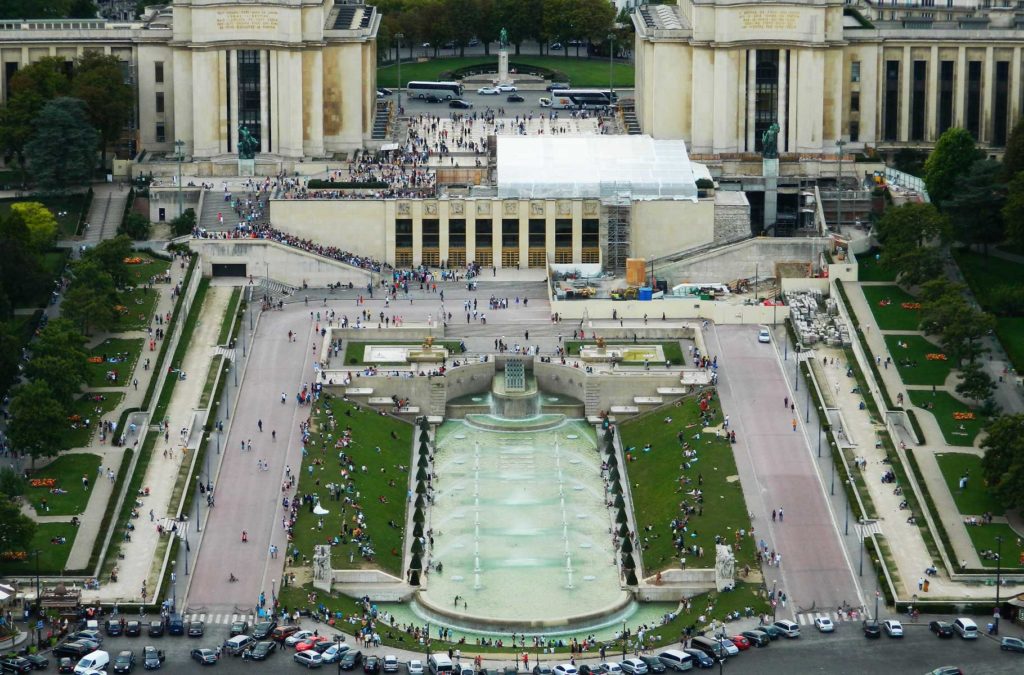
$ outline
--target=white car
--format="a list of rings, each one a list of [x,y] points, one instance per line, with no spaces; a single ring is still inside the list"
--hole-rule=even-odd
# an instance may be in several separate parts
[[[284,640],[284,644],[289,647],[293,647],[300,642],[302,642],[314,635],[314,631],[306,630],[301,630],[289,636]]]
[[[638,658],[625,659],[621,664],[622,671],[628,675],[645,675],[648,671],[648,667],[645,662]]]
[[[733,641],[728,638],[721,638],[716,641],[722,646],[728,656],[734,656],[739,654],[740,650]]]
[[[387,673],[398,672],[399,668],[399,661],[397,656],[393,655],[385,655],[383,659],[383,672]]]
[[[499,92],[506,93],[510,93],[517,92],[517,87],[513,85],[507,84],[498,84],[495,88]]]
[[[758,343],[769,343],[771,339],[769,330],[766,328],[761,328],[758,333]]]
[[[350,649],[350,645],[343,643],[337,643],[333,644],[322,652],[322,663],[326,664],[338,662]]]
[[[821,633],[831,633],[835,631],[835,626],[831,619],[827,617],[816,617],[814,621],[815,626]]]
[[[885,632],[892,638],[903,638],[903,629],[900,621],[890,619],[882,622],[882,626]]]
[[[477,94],[482,95],[498,95],[500,92],[498,88],[494,87],[482,87],[477,90]]]
[[[605,662],[598,664],[597,669],[606,675],[622,675],[623,671],[620,662]]]
[[[408,675],[423,675],[424,671],[422,661],[417,659],[412,660],[408,661],[407,666]]]
[[[570,663],[563,663],[555,666],[552,671],[554,675],[576,675],[578,671],[574,665]]]

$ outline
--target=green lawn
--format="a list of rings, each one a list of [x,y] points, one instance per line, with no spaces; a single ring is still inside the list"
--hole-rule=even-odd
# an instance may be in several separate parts
[[[98,363],[88,362],[87,387],[103,387],[124,386],[129,383],[131,374],[142,350],[144,340],[140,338],[109,338],[88,351],[89,356],[104,358],[103,362]],[[106,377],[108,372],[116,372],[116,378],[112,380]]]
[[[331,501],[325,485],[342,480],[336,443],[347,426],[351,428],[352,443],[344,450],[355,467],[367,466],[365,474],[358,470],[351,476],[352,498],[358,492],[357,502],[365,515],[366,529],[376,554],[372,562],[364,561],[355,543],[340,543],[333,548],[332,563],[335,569],[379,568],[400,578],[402,563],[402,529],[405,523],[406,496],[409,483],[409,473],[398,469],[399,465],[408,467],[412,455],[413,425],[366,410],[333,397],[326,406],[321,402],[315,411],[316,429],[307,446],[309,454],[304,458],[299,484],[299,494],[316,493],[330,514],[323,516],[323,530],[318,529],[318,518],[305,508],[301,509],[295,528],[294,545],[302,556],[311,560],[315,544],[326,543],[334,536],[341,538],[342,501]],[[337,421],[333,432],[328,428],[327,408]],[[347,517],[351,526],[354,507],[348,506]],[[401,527],[391,528],[388,521],[398,523]],[[323,460],[321,465],[311,464],[315,460]]]
[[[0,574],[23,575],[32,575],[37,571],[36,558],[32,551],[39,550],[38,569],[42,574],[60,574],[65,566],[77,533],[77,528],[69,523],[59,522],[55,523],[41,523],[37,525],[36,533],[26,551],[0,552]],[[52,539],[63,536],[67,540],[62,544],[53,543]]]
[[[929,360],[926,356],[942,354],[942,348],[922,336],[892,335],[885,335],[884,338],[889,351],[904,383],[910,385],[944,385],[952,369],[952,362],[948,360]]]
[[[72,403],[72,411],[69,415],[68,425],[64,432],[68,447],[75,448],[88,446],[103,417],[110,413],[120,402],[123,397],[122,393],[87,394]],[[94,401],[94,396],[102,396],[104,400]],[[69,419],[76,415],[79,420]],[[84,424],[87,419],[90,425]]]
[[[1023,561],[1024,549],[1017,544],[1024,537],[1024,533],[1016,532],[1006,524],[995,523],[982,525],[965,527],[976,549],[980,553],[987,550],[1000,552],[1001,565],[1003,569],[1024,567]],[[981,562],[984,567],[993,568],[997,567],[997,561],[982,558]],[[1002,537],[1001,547],[996,541],[996,537]]]
[[[374,341],[372,342],[347,342],[345,346],[344,363],[350,365],[361,365],[365,363],[364,358],[365,348],[369,346],[393,346],[418,347],[422,346],[422,342],[410,341]],[[450,356],[456,356],[462,352],[459,340],[434,340],[434,346],[447,348]],[[397,361],[395,362],[375,362],[371,365],[406,365],[406,361]]]
[[[1024,373],[1024,318],[1018,317],[997,317],[996,333],[1014,368],[1019,373]]]
[[[11,205],[18,202],[39,202],[48,208],[55,216],[58,223],[57,238],[75,237],[85,197],[85,194],[70,194],[68,195],[34,195],[22,198],[0,200],[0,216],[5,216],[9,213]]]
[[[938,453],[934,456],[961,514],[979,516],[987,512],[997,516],[1003,516],[1005,509],[986,486],[983,478],[980,456],[966,453]],[[961,491],[959,487],[959,478],[965,474],[968,478],[966,489]]]
[[[598,58],[590,59],[561,56],[509,55],[510,69],[519,64],[527,66],[537,66],[555,71],[557,80],[567,80],[575,87],[596,87],[607,88],[609,84],[609,64],[607,59]],[[446,57],[413,62],[408,60],[409,56],[408,50],[403,50],[403,61],[401,65],[401,73],[403,84],[415,80],[440,80],[445,72],[473,66],[497,66],[497,56]],[[614,87],[634,87],[634,69],[632,64],[618,62],[613,65]],[[377,86],[393,88],[398,85],[398,65],[391,64],[377,68]],[[422,55],[422,50],[417,48],[416,53]]]
[[[881,330],[917,330],[920,322],[920,310],[903,308],[903,303],[919,303],[916,298],[895,285],[883,286],[861,286],[866,299]]]
[[[876,261],[876,255],[880,253],[880,249],[871,249],[867,253],[855,255],[856,260],[858,264],[858,280],[869,282],[895,282],[896,273],[885,269]]]
[[[661,345],[666,360],[678,365],[684,363],[684,359],[679,341],[640,340],[634,344],[641,345]],[[581,347],[595,345],[596,341],[590,340],[580,341],[568,340],[564,342],[567,355],[572,356],[579,356]],[[635,343],[631,340],[607,340],[606,345],[631,345]],[[623,361],[623,363],[643,363],[642,359],[635,361]],[[665,361],[651,361],[652,364],[663,364]]]
[[[968,250],[956,249],[954,255],[960,270],[981,306],[988,311],[998,311],[990,296],[990,290],[1000,286],[1024,284],[1024,265],[993,256],[988,256]]]
[[[223,316],[218,338],[217,345],[223,345],[227,343],[230,332],[235,320],[242,290],[241,287],[234,287],[228,305],[228,309]]]
[[[698,475],[703,476],[703,515],[692,515],[685,543],[703,547],[705,558],[699,561],[687,553],[688,567],[707,567],[713,565],[716,534],[734,544],[737,530],[750,531],[750,522],[731,446],[713,435],[701,434],[699,441],[693,437],[699,430],[699,411],[695,398],[686,398],[681,406],[657,410],[622,423],[621,436],[624,449],[635,448],[631,453],[636,461],[628,462],[627,473],[632,489],[634,513],[647,545],[643,552],[644,573],[650,575],[661,569],[678,567],[680,558],[673,544],[670,522],[682,516],[678,505],[685,499],[694,503],[693,498],[682,493],[698,488]],[[686,439],[698,453],[698,461],[687,471],[679,470],[682,456],[677,436],[682,429]],[[736,555],[738,568],[746,564],[754,565],[755,544],[748,535],[741,538],[742,544]],[[679,481],[681,472],[692,481],[684,488]],[[651,452],[643,452],[642,448],[650,442]],[[672,416],[672,424],[664,423],[665,416]],[[722,418],[719,411],[715,416],[716,423]],[[653,528],[650,532],[642,532],[649,526]]]
[[[946,444],[956,446],[972,446],[975,439],[987,421],[974,409],[958,400],[945,391],[939,391],[934,394],[930,391],[924,390],[910,390],[909,393],[912,404],[932,413],[942,430]],[[956,420],[953,413],[972,412],[976,416],[974,420]]]
[[[130,291],[123,291],[119,293],[120,302],[123,307],[120,317],[110,332],[114,333],[145,329],[150,323],[159,294],[159,289],[150,289],[140,286]]]
[[[56,495],[46,486],[34,487],[29,484],[26,496],[35,509],[38,515],[48,516],[79,515],[85,511],[90,492],[83,489],[81,478],[87,476],[92,486],[95,482],[101,459],[99,455],[84,453],[62,454],[48,465],[33,472],[29,479],[53,479],[57,481],[55,487],[66,492]],[[42,510],[41,504],[44,497],[47,501],[48,510]]]

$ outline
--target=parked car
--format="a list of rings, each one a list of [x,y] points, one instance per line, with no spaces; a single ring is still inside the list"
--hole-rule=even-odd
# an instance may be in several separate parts
[[[238,635],[247,634],[249,630],[249,625],[248,621],[242,620],[232,622],[229,633],[229,637],[233,637]]]
[[[103,637],[98,630],[90,629],[85,629],[69,634],[68,640],[89,640],[97,645],[101,645],[103,642]]]
[[[928,675],[963,675],[963,671],[959,667],[953,666],[942,666],[929,671]]]
[[[342,657],[339,663],[340,670],[352,670],[362,662],[362,655],[361,651],[349,649]],[[422,674],[422,666],[420,672]]]
[[[482,95],[497,95],[501,92],[495,87],[482,87],[477,90],[477,94]]]
[[[393,90],[389,88],[385,87],[378,87],[377,92],[384,97],[393,95]]]
[[[313,635],[313,631],[302,631],[298,625],[278,625],[270,632],[266,639],[270,639],[279,643],[286,643],[287,639],[299,633],[305,633],[304,637],[289,643],[293,646],[295,643]]]
[[[23,658],[16,656],[12,656],[0,660],[0,673],[28,673],[32,671],[32,666],[30,662]]]
[[[622,675],[621,663],[611,661],[600,663],[594,670],[595,673],[600,673],[604,675]]]
[[[979,635],[977,624],[972,619],[965,617],[958,617],[953,623],[953,630],[961,636],[961,638],[966,640],[973,639],[977,639]]]
[[[293,656],[293,661],[308,668],[319,668],[322,664],[322,658],[320,654],[311,650],[306,651],[296,652]]]
[[[831,619],[827,617],[819,617],[821,616],[815,618],[814,623],[815,627],[822,633],[831,633],[835,631],[835,626]]]
[[[571,663],[562,663],[555,666],[552,671],[553,675],[579,675],[576,666]]]
[[[534,667],[532,671],[533,675],[552,675],[552,669],[550,665],[538,663]]]
[[[863,630],[865,638],[870,639],[878,639],[881,635],[881,628],[879,623],[875,620],[865,620],[863,623]]]
[[[151,646],[145,646],[143,652],[143,665],[145,670],[155,670],[161,668],[165,660],[165,655],[163,651]]]
[[[61,657],[58,663],[58,673],[73,673],[74,669],[75,661],[68,657]]]
[[[299,642],[295,643],[295,647],[296,651],[303,651],[314,650],[314,647],[318,644],[326,642],[331,642],[330,637],[314,635],[307,638]]]
[[[467,44],[467,46],[472,47],[478,46],[480,43],[479,39],[474,37],[475,38],[471,38]]]
[[[432,94],[425,96],[422,100],[427,103],[435,104],[437,103],[441,103],[443,99],[437,95]]]
[[[276,621],[270,620],[272,621],[264,621],[256,624],[253,629],[252,637],[257,640],[263,640],[268,638],[277,626]]]
[[[284,638],[283,642],[285,646],[293,647],[297,644],[306,640],[314,636],[314,631],[310,630],[299,630]],[[285,627],[280,627],[276,630],[280,630]]]
[[[39,654],[26,654],[23,658],[31,663],[33,670],[46,670],[50,664],[48,658]]]
[[[791,639],[800,637],[799,626],[794,622],[787,620],[777,620],[773,625],[781,631],[784,636]]]
[[[1024,652],[1024,640],[1014,637],[1004,637],[1001,639],[1000,650],[1007,651]]]
[[[142,625],[140,621],[132,620],[128,621],[125,627],[125,635],[129,637],[137,637],[141,635],[142,629]]]
[[[350,645],[343,643],[334,643],[326,646],[326,648],[321,652],[322,658],[323,656],[322,662],[326,664],[330,663],[334,663],[340,660],[346,652],[350,650]]]
[[[369,675],[376,675],[380,669],[380,661],[378,657],[373,655],[366,656],[363,666],[363,671]]]
[[[54,647],[51,653],[55,657],[69,657],[76,661],[93,650],[92,647],[82,642],[74,641],[66,641]]]
[[[783,636],[782,630],[771,624],[763,626],[759,626],[758,630],[763,632],[768,635],[769,639],[773,641],[778,639]]]
[[[764,632],[760,630],[749,630],[741,632],[741,635],[748,639],[748,640],[752,646],[761,647],[769,646],[771,641],[770,637]]]
[[[568,83],[553,82],[546,87],[546,91],[551,92],[562,90],[566,90],[571,88],[570,84]]]
[[[253,646],[257,642],[252,637],[243,634],[231,637],[223,643],[224,651],[234,656],[239,656]]]
[[[564,48],[563,47],[561,43],[555,42],[550,45],[549,49],[552,51],[560,51]]]
[[[698,668],[714,668],[715,662],[713,658],[699,649],[691,648],[686,648],[681,651],[683,651],[691,656],[694,663],[697,664]]]
[[[469,102],[462,99],[454,99],[448,102],[449,108],[458,109],[471,109],[473,106],[473,104]]]
[[[498,92],[503,93],[513,93],[517,92],[517,87],[513,85],[509,84],[498,84],[495,88]]]
[[[407,662],[407,669],[408,675],[423,675],[424,671],[423,665],[421,660],[414,659]]]
[[[183,635],[184,631],[184,622],[180,615],[172,615],[168,620],[168,624],[167,629],[169,634],[173,636],[178,635]]]
[[[203,665],[215,665],[217,661],[217,657],[216,652],[212,649],[202,648],[191,649],[190,655],[193,660]]]
[[[398,657],[394,655],[385,655],[383,659],[383,672],[388,673],[398,672],[400,667]]]
[[[118,653],[114,660],[113,667],[113,671],[116,673],[128,673],[132,672],[135,666],[135,657],[133,652],[129,650],[123,650]]]
[[[666,669],[657,656],[649,655],[651,656],[641,656],[640,658],[647,666],[649,673],[656,673],[658,674],[666,672]]]
[[[205,632],[205,625],[203,621],[190,621],[188,625],[188,637],[202,637]]]
[[[739,654],[741,648],[726,636],[725,638],[716,638],[715,641],[722,646],[725,651],[726,655],[730,657]],[[749,648],[749,644],[748,642],[747,648]]]
[[[265,660],[277,650],[277,644],[276,642],[264,640],[256,643],[243,657],[254,660],[261,661]]]
[[[120,636],[122,633],[122,627],[119,620],[115,619],[110,619],[105,622],[105,628],[107,636]]]
[[[951,624],[947,622],[938,620],[934,620],[929,623],[929,630],[934,633],[940,638],[953,638],[953,629]]]
[[[148,637],[162,637],[164,634],[165,628],[163,620],[154,620],[149,622],[148,631]]]
[[[899,620],[890,619],[882,622],[882,628],[890,638],[903,638],[903,627]]]
[[[510,94],[506,97],[506,101],[512,103],[520,102],[524,102],[525,100],[523,96],[517,93],[512,93],[514,94]]]
[[[752,646],[750,641],[746,637],[741,634],[730,636],[727,638],[732,641],[732,642],[738,650],[743,651],[748,650]]]
[[[629,675],[645,675],[648,671],[647,664],[642,660],[638,658],[629,658],[621,662],[620,666],[623,672]]]

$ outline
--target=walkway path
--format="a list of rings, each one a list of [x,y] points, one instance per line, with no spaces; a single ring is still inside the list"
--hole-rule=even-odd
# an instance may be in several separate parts
[[[82,234],[80,245],[93,246],[103,240],[114,237],[121,222],[128,196],[128,188],[115,184],[102,183],[93,186],[93,200],[86,221],[89,226]]]

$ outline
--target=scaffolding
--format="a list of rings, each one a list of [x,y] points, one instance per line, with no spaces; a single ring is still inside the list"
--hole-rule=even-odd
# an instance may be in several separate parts
[[[605,269],[615,274],[621,274],[625,272],[627,258],[631,257],[631,219],[632,199],[629,185],[620,183],[601,183],[601,202],[602,216],[601,221],[605,229],[601,238],[604,243],[603,259]]]

